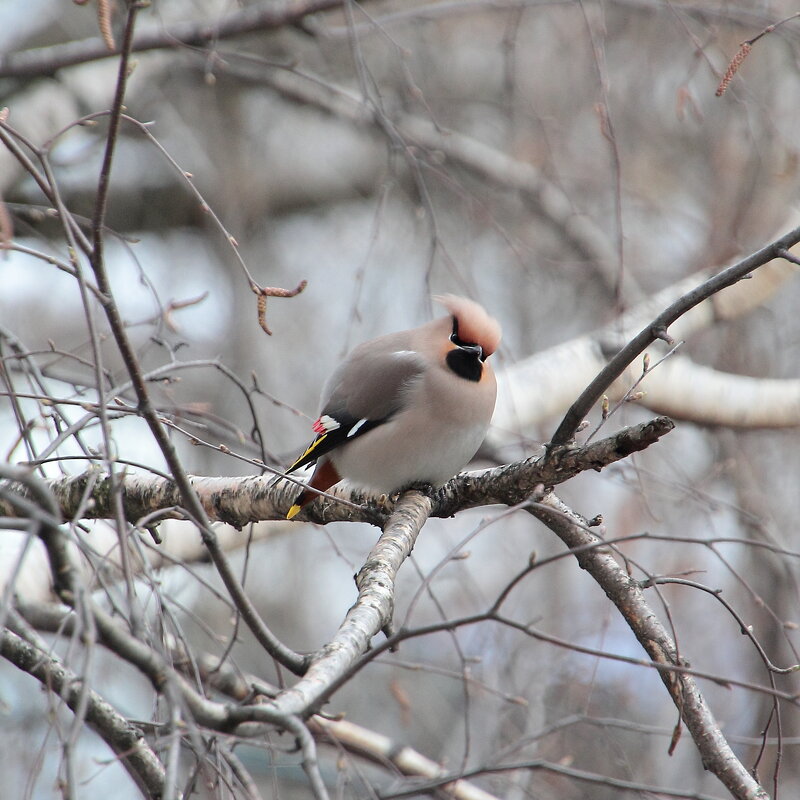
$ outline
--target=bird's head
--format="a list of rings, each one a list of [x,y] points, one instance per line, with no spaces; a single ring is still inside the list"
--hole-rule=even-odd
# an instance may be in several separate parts
[[[452,333],[450,339],[453,344],[465,351],[477,354],[482,362],[495,352],[501,339],[501,329],[499,323],[493,318],[476,302],[456,295],[449,294],[433,297],[442,305],[450,312],[452,319]]]

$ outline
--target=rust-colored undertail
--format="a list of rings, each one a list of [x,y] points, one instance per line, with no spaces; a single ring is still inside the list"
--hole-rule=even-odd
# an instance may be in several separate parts
[[[329,460],[325,459],[322,463],[318,463],[313,474],[308,486],[323,492],[328,490],[332,486],[340,481],[341,479],[335,467]],[[318,495],[314,492],[304,489],[297,498],[287,513],[287,519],[291,519],[295,517],[303,507],[313,501]]]

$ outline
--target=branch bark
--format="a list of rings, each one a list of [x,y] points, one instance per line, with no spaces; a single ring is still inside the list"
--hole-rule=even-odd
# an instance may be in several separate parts
[[[372,549],[357,576],[358,596],[334,637],[314,656],[307,671],[298,683],[280,693],[271,703],[279,713],[306,717],[317,711],[338,686],[341,679],[355,662],[368,648],[373,637],[383,630],[389,635],[394,607],[394,589],[397,572],[412,550],[418,535],[430,515],[431,499],[419,491],[411,490],[401,496],[378,541]]]
[[[539,503],[526,509],[545,524],[571,549],[578,549],[575,556],[581,568],[585,569],[605,591],[655,665],[686,666],[685,662],[680,658],[674,641],[650,607],[639,584],[631,578],[607,548],[586,547],[603,541],[590,532],[585,520],[550,493]],[[714,773],[737,800],[768,800],[768,795],[732,751],[704,699],[693,677],[685,672],[659,670],[660,675],[698,749],[706,769]]]
[[[670,340],[667,330],[669,326],[701,303],[722,290],[742,280],[754,270],[787,253],[789,249],[800,242],[800,226],[783,236],[748,257],[729,267],[680,297],[648,324],[620,350],[586,388],[570,408],[553,435],[549,446],[557,446],[565,444],[572,439],[578,427],[590,410],[608,388],[645,349],[649,344],[660,338]]]
[[[433,496],[431,516],[449,517],[461,510],[494,503],[513,505],[527,499],[538,485],[555,486],[588,469],[597,471],[649,446],[673,429],[674,423],[665,416],[623,430],[585,447],[566,447],[554,450],[549,460],[534,457],[498,467],[457,476]],[[283,519],[297,492],[296,484],[263,476],[235,477],[231,478],[188,476],[189,482],[210,521],[224,522],[239,528],[253,522]],[[379,494],[354,490],[343,483],[304,508],[297,519],[323,524],[338,521],[364,521],[383,526],[387,519],[386,505]],[[118,477],[127,519],[133,524],[158,512],[182,516],[174,510],[182,505],[182,494],[176,482],[157,476],[138,474],[123,474]],[[98,478],[94,471],[51,481],[46,485],[59,504],[64,519],[70,519],[83,505],[86,518],[112,518],[114,513],[109,478]],[[13,502],[16,496],[27,497],[30,490],[22,483],[12,481],[0,486],[0,516],[21,516]],[[349,506],[336,501],[339,497],[350,501]],[[364,504],[359,510],[351,504]],[[88,490],[90,503],[85,500]]]
[[[687,358],[673,356],[648,373],[640,387],[647,395],[639,402],[652,411],[697,424],[751,429],[762,428],[787,428],[800,426],[800,379],[769,379],[726,373],[698,364]],[[636,378],[630,373],[631,383]]]
[[[139,788],[150,798],[160,798],[163,790],[165,773],[162,763],[145,741],[142,732],[123,717],[94,690],[85,688],[80,677],[68,669],[57,659],[32,645],[8,629],[0,631],[0,654],[15,666],[39,680],[43,687],[60,698],[74,711],[86,700],[85,718],[87,723],[105,742],[118,757]]]
[[[661,290],[603,328],[531,355],[498,374],[498,401],[486,445],[494,450],[518,440],[517,432],[542,424],[565,409],[607,364],[611,354],[616,353],[640,330],[663,310],[713,277],[712,270],[701,270]],[[800,424],[800,407],[793,400],[798,390],[795,381],[769,381],[749,378],[748,391],[759,395],[758,403],[742,403],[736,393],[729,391],[713,410],[706,402],[685,403],[685,397],[697,394],[703,383],[696,383],[696,375],[665,380],[664,376],[679,362],[683,362],[683,376],[695,365],[687,357],[674,355],[649,373],[642,387],[646,393],[639,404],[657,413],[670,414],[672,408],[690,410],[688,414],[676,409],[676,416],[703,424],[775,426]],[[673,323],[670,331],[674,339],[683,340],[722,321],[737,318],[761,306],[798,274],[796,267],[785,260],[775,260],[754,272],[751,278],[733,285],[708,298]],[[606,391],[613,400],[619,399],[641,373],[631,366]],[[664,354],[663,348],[655,347],[648,351],[653,363]],[[696,366],[698,373],[708,368]]]
[[[268,2],[242,9],[214,22],[182,21],[165,27],[159,26],[138,33],[133,41],[130,52],[164,49],[174,49],[180,46],[202,46],[218,40],[234,37],[250,32],[272,30],[289,25],[298,24],[306,16],[341,6],[343,0],[284,0],[279,3]],[[52,75],[63,68],[114,56],[116,51],[110,51],[102,36],[84,40],[0,55],[0,77],[28,78]]]

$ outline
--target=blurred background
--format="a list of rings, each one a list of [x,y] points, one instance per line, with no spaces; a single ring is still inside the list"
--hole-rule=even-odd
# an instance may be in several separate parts
[[[800,19],[791,19],[757,41],[722,98],[714,92],[740,44],[795,12],[790,2],[441,2],[345,3],[291,25],[136,53],[120,136],[108,206],[107,261],[114,291],[145,371],[161,370],[151,386],[162,412],[203,441],[284,467],[307,442],[322,383],[349,348],[370,337],[420,324],[438,312],[430,295],[448,291],[479,299],[504,327],[496,370],[613,323],[625,311],[700,268],[721,268],[797,225]],[[397,653],[382,656],[334,696],[329,710],[409,745],[455,771],[538,761],[593,774],[594,784],[545,769],[507,769],[474,781],[505,798],[617,798],[623,790],[602,783],[610,777],[705,797],[728,796],[702,765],[688,734],[666,755],[678,714],[653,670],[580,654],[487,624],[408,641]],[[603,514],[606,537],[651,535],[622,545],[635,575],[680,575],[722,592],[777,666],[798,663],[798,430],[699,425],[687,419],[648,452],[565,484],[558,493],[586,517]],[[10,125],[47,150],[63,201],[75,214],[91,217],[105,141],[105,117],[74,126],[75,120],[110,108],[118,66],[113,57],[52,69],[60,45],[98,39],[97,5],[33,0],[0,4],[0,98]],[[0,408],[0,447],[8,462],[58,455],[44,470],[50,476],[86,470],[80,448],[35,395],[25,363],[37,365],[55,398],[92,399],[94,370],[87,321],[75,278],[17,248],[0,259],[0,342],[5,372]],[[352,579],[377,535],[370,526],[265,524],[258,542],[242,531],[236,560],[265,619],[295,650],[313,651],[328,641],[356,595]],[[428,523],[400,577],[396,621],[416,625],[483,611],[533,554],[540,560],[564,550],[552,534],[528,515],[489,507]],[[508,615],[574,644],[638,658],[645,656],[598,587],[567,557],[537,569],[508,597]],[[800,355],[800,285],[791,281],[746,317],[716,323],[691,338],[681,351],[699,364],[755,378],[795,379]],[[61,728],[70,718],[53,711],[33,680],[4,665],[1,686],[0,762],[9,797],[58,797]],[[800,794],[800,715],[791,703],[781,707],[780,726],[767,693],[706,682],[700,684],[728,739],[748,767],[758,762],[764,729],[769,737],[758,767],[762,782],[789,797]],[[650,601],[673,628],[682,655],[700,670],[764,687],[770,679],[756,649],[717,598],[688,586],[664,586]],[[197,650],[221,653],[231,634],[231,613],[211,566],[160,568],[159,599]],[[38,186],[5,148],[0,153],[0,192],[10,212],[15,244],[67,260],[66,245]],[[276,738],[236,750],[268,797],[307,797],[307,784],[287,741]],[[139,15],[139,30],[168,34],[179,22],[222,26],[233,15],[262,5],[248,2],[157,0]],[[134,720],[159,717],[146,680],[100,654],[91,667],[96,686]],[[324,775],[346,797],[390,796],[400,778],[327,748]],[[87,796],[138,797],[97,739],[86,733],[77,749]],[[475,466],[539,454],[573,397],[557,413],[505,432],[504,445]],[[143,469],[165,467],[143,421],[113,419],[116,454]],[[174,434],[186,470],[205,475],[252,475],[254,466]],[[291,289],[307,279],[303,294],[268,302],[269,338],[258,325],[254,297],[229,236],[257,283]],[[276,681],[275,669],[241,629],[230,657],[242,669]],[[602,435],[651,416],[646,400],[620,408],[603,426]],[[110,337],[102,345],[103,366],[124,398],[126,374]],[[155,612],[153,576],[141,584],[142,608]],[[8,533],[0,558],[13,559],[22,534]],[[28,50],[41,68],[23,73],[13,59]],[[85,447],[100,446],[100,432],[92,422],[81,433]],[[798,691],[794,677],[777,676],[779,690]],[[65,419],[78,421],[86,411],[64,407]],[[123,15],[118,7],[112,20],[117,43]],[[168,536],[197,535],[176,523]],[[94,325],[105,334],[105,321],[95,307]]]

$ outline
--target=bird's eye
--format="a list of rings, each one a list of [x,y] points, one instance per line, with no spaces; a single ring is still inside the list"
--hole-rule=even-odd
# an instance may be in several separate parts
[[[477,355],[481,361],[485,360],[485,356],[482,347],[476,343],[462,341],[455,333],[450,336],[450,341],[460,350],[473,355]]]
[[[465,343],[458,337],[458,321],[457,317],[453,316],[452,319],[452,332],[450,337],[450,341],[457,346],[461,346]]]
[[[453,318],[453,331],[450,337],[450,341],[457,347],[471,353],[477,354],[480,360],[484,361],[486,357],[480,345],[472,342],[467,342],[461,339],[458,334],[458,322],[455,316]]]

